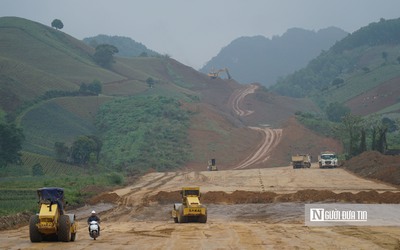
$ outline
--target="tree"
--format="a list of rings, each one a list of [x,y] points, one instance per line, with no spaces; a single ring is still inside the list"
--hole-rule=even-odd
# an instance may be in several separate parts
[[[148,83],[149,88],[152,88],[153,87],[155,82],[153,78],[152,77],[148,77],[146,80],[147,85]]]
[[[102,91],[102,86],[100,81],[96,80],[92,81],[94,82],[88,84],[84,83],[81,83],[80,86],[79,92],[84,95],[97,95],[101,93]]]
[[[384,125],[382,128],[381,126],[379,130],[378,131],[378,138],[376,146],[377,146],[376,150],[382,153],[384,153],[387,149],[387,141],[386,139],[387,129]]]
[[[80,85],[79,92],[82,93],[86,93],[88,91],[88,87],[86,83],[81,83]]]
[[[90,154],[96,151],[96,146],[97,148],[96,142],[92,139],[86,136],[79,136],[73,143],[71,149],[71,157],[74,163],[83,165],[87,164],[90,158]]]
[[[343,116],[350,114],[350,108],[349,108],[338,102],[334,102],[329,104],[326,109],[326,114],[329,120],[333,122],[340,122]]]
[[[96,164],[99,160],[100,154],[103,144],[99,137],[92,135],[88,136],[88,138],[92,139],[95,143],[95,145],[94,152],[93,152],[96,157]]]
[[[341,78],[336,78],[332,81],[332,85],[337,86],[338,86],[344,83],[344,80]]]
[[[56,156],[56,160],[62,162],[66,162],[68,161],[69,153],[69,148],[64,144],[66,143],[60,142],[56,142],[54,146],[55,154]]]
[[[382,51],[382,58],[384,59],[385,63],[387,62],[388,58],[388,53],[384,51],[383,53]]]
[[[342,125],[341,123],[343,133],[342,134],[343,140],[342,140],[345,145],[345,149],[348,156],[352,157],[358,154],[359,152],[359,148],[357,145],[360,140],[360,132],[362,129],[362,125],[363,119],[359,116],[352,115],[350,114],[346,114],[342,119]],[[363,143],[358,144],[363,147],[362,145]]]
[[[101,93],[102,91],[102,86],[100,81],[96,80],[95,80],[87,86],[87,90],[92,93],[97,95]]]
[[[372,136],[371,149],[374,150],[378,151],[382,153],[387,149],[387,144],[386,135],[388,130],[387,126],[382,123],[379,123],[379,122],[373,126],[372,132]]]
[[[365,66],[365,67],[362,68],[362,70],[366,73],[367,73],[371,72],[370,68]]]
[[[16,163],[20,161],[20,156],[21,156],[19,152],[22,148],[22,144],[24,137],[22,130],[18,128],[13,124],[8,124],[4,123],[0,125],[0,166],[4,166],[10,163]]]
[[[381,121],[382,125],[386,126],[388,130],[389,133],[397,131],[398,127],[395,120],[393,120],[387,117],[383,117]]]
[[[102,143],[100,139],[95,136],[92,135],[88,136],[81,136],[76,139],[73,143],[71,147],[70,152],[71,158],[74,163],[79,164],[86,165],[89,161],[93,162],[91,163],[98,162],[100,153],[102,147]]]
[[[113,60],[113,56],[114,54],[119,52],[117,48],[115,46],[107,44],[100,44],[102,45],[98,45],[95,49],[94,59],[96,63],[103,67],[109,68],[114,61]]]
[[[366,151],[367,151],[366,135],[366,133],[365,128],[362,128],[361,131],[360,145],[358,154],[360,154]]]
[[[56,28],[58,31],[58,29],[62,29],[64,26],[61,20],[57,19],[54,19],[51,24],[51,27]]]

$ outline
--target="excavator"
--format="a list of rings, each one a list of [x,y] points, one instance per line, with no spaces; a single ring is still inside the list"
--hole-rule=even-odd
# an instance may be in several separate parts
[[[211,79],[215,79],[219,77],[219,73],[224,72],[226,72],[228,79],[231,79],[231,76],[228,69],[226,68],[222,69],[216,70],[213,69],[210,73],[209,71],[208,75]]]

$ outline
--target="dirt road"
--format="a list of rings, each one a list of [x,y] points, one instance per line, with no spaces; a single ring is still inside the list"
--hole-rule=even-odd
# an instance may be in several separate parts
[[[151,173],[144,176],[134,185],[97,197],[98,203],[75,211],[79,220],[78,236],[75,242],[64,243],[54,242],[30,243],[27,226],[14,230],[3,231],[0,235],[0,249],[51,249],[55,248],[72,249],[222,249],[363,249],[393,249],[400,246],[399,240],[400,228],[396,227],[310,227],[304,226],[304,202],[295,201],[283,202],[251,203],[243,202],[236,204],[240,197],[235,198],[236,190],[259,193],[263,191],[273,192],[279,195],[291,194],[300,190],[331,190],[337,193],[349,192],[354,193],[375,190],[379,193],[399,191],[391,186],[359,178],[341,169],[318,169],[314,166],[310,169],[301,169],[295,170],[289,167],[208,172],[185,172]],[[215,195],[220,191],[233,196],[233,202],[206,202],[209,216],[206,224],[193,223],[176,225],[170,217],[172,205],[175,201],[172,194],[177,192],[181,187],[191,185],[200,186],[205,200],[211,201],[219,197]],[[97,241],[90,240],[84,220],[92,209],[97,209],[101,214],[103,231]],[[101,203],[102,199],[108,202],[111,195],[113,203]],[[163,190],[167,193],[158,193]]]
[[[262,128],[258,127],[249,127],[252,129],[260,132],[261,137],[261,141],[257,147],[258,149],[252,154],[247,157],[244,161],[239,164],[233,169],[242,169],[258,164],[262,163],[268,160],[272,151],[280,141],[282,134],[282,129],[272,129],[265,127]]]
[[[282,136],[282,129],[272,129],[268,127],[248,127],[251,129],[258,131],[260,134],[260,140],[259,144],[253,154],[250,155],[235,167],[232,169],[244,169],[264,162],[268,160],[272,151],[278,144]],[[244,100],[246,96],[252,94],[257,90],[258,86],[253,84],[251,84],[243,88],[236,90],[232,95],[229,102],[232,109],[235,114],[239,116],[246,116],[250,115],[255,111],[247,110],[244,106]]]
[[[236,90],[232,95],[230,99],[231,106],[235,114],[239,115],[240,116],[246,116],[251,114],[255,111],[248,110],[243,108],[243,104],[244,100],[245,97],[250,94],[253,94],[258,87],[257,85],[249,85],[249,86]]]

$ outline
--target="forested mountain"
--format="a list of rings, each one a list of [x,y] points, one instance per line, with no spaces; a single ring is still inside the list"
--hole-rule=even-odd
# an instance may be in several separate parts
[[[103,44],[107,44],[115,46],[119,51],[116,55],[123,57],[151,56],[159,56],[160,54],[148,48],[144,45],[138,42],[137,42],[130,38],[121,36],[98,35],[94,37],[84,38],[83,41],[87,44],[95,48],[98,45]]]
[[[384,84],[388,89],[390,84],[395,84],[400,75],[400,19],[386,20],[382,19],[378,22],[372,23],[356,31],[337,43],[330,49],[322,53],[316,58],[311,61],[308,66],[278,81],[279,82],[275,85],[270,89],[282,95],[297,97],[311,97],[322,107],[331,102],[337,101],[345,103],[362,94],[377,88],[379,85],[381,89]],[[386,95],[386,92],[382,90],[379,95]],[[393,102],[386,105],[393,105]],[[371,97],[377,94],[371,94]]]
[[[275,36],[271,39],[265,38],[264,36],[242,37],[235,40],[221,50],[218,55],[211,59],[200,71],[206,73],[215,69],[228,68],[233,78],[242,83],[258,82],[266,86],[269,86],[275,83],[279,77],[285,76],[307,65],[308,62],[320,54],[322,50],[328,49],[337,41],[345,37],[348,33],[338,28],[332,27],[319,30],[318,32],[298,28],[293,28],[288,30],[281,36]]]

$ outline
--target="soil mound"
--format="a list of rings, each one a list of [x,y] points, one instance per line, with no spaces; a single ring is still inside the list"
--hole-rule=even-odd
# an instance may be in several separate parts
[[[328,190],[317,190],[310,189],[306,190],[302,190],[289,194],[279,194],[272,192],[235,191],[232,193],[228,193],[221,191],[211,191],[203,194],[201,199],[204,204],[239,204],[262,203],[295,202],[340,202],[380,204],[380,203],[393,204],[400,204],[400,192],[389,192],[379,193],[376,191],[362,191],[354,194],[349,192],[335,193]],[[151,202],[157,202],[160,204],[171,204],[182,201],[181,199],[179,191],[168,192],[162,191],[147,199]]]
[[[111,203],[115,204],[119,201],[120,197],[115,193],[103,193],[99,195],[92,198],[88,201],[88,204],[93,205],[99,203]]]
[[[272,192],[259,192],[243,191],[237,190],[230,194],[220,191],[208,192],[203,195],[203,202],[208,203],[216,203],[220,204],[222,203],[231,204],[236,204],[259,203],[272,203],[277,195]]]
[[[17,228],[24,225],[28,224],[30,217],[30,216],[34,214],[27,212],[22,212],[24,213],[19,213],[14,215],[4,216],[0,217],[0,230],[4,230],[8,229]]]
[[[400,185],[400,155],[384,155],[376,151],[368,151],[350,159],[343,164],[343,168],[363,177],[379,180],[385,182],[396,185]]]

